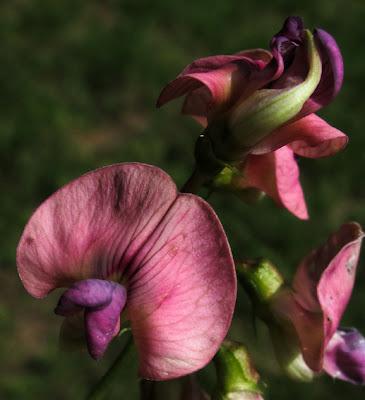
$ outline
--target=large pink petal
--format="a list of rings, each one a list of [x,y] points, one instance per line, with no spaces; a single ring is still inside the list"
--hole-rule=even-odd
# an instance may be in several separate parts
[[[318,158],[332,155],[344,148],[348,142],[348,138],[344,133],[333,127],[315,114],[310,115],[282,127],[276,130],[253,148],[252,154],[264,154],[289,144],[293,151],[300,156],[311,158]]]
[[[315,328],[320,334],[315,335],[314,330],[302,329],[298,324],[296,327],[301,340],[304,358],[312,369],[317,370],[321,368],[324,350],[328,342],[338,327],[340,320],[350,298],[352,292],[363,233],[360,226],[355,223],[343,224],[340,230],[331,236],[323,246],[315,250],[301,262],[293,282],[294,295],[297,302],[308,315],[316,315],[320,318]],[[309,344],[314,341],[318,343],[314,346]]]
[[[307,219],[308,215],[305,201],[301,185],[299,179],[299,169],[294,157],[293,152],[287,145],[275,151],[267,154],[259,155],[249,155],[245,166],[244,173],[248,186],[257,188],[263,191],[269,196],[273,198],[276,202],[289,210],[293,214],[301,219]]]
[[[129,285],[127,310],[139,354],[140,364],[140,374],[145,378],[159,380],[172,379],[200,369],[211,360],[225,336],[230,325],[236,297],[236,280],[232,256],[221,225],[216,215],[206,202],[196,196],[185,194],[179,196],[158,227],[134,260],[128,272]]]
[[[35,297],[43,297],[56,287],[67,286],[76,281],[91,278],[111,279],[118,280],[124,269],[156,227],[166,212],[176,199],[176,188],[170,177],[158,168],[138,163],[132,163],[106,167],[87,174],[66,185],[43,203],[36,211],[25,228],[17,250],[17,262],[19,274],[27,291]]]

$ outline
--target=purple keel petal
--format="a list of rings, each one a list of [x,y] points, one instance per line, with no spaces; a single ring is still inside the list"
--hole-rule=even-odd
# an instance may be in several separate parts
[[[359,225],[355,223],[349,223],[342,225],[339,231],[332,235],[323,246],[313,251],[301,263],[296,273],[293,283],[294,295],[296,300],[304,310],[311,314],[321,316],[320,328],[321,334],[316,336],[317,345],[309,345],[314,339],[313,331],[304,331],[298,326],[296,327],[301,340],[304,359],[313,370],[320,370],[325,347],[337,328],[343,313],[350,298],[353,287],[362,238],[364,235]],[[319,346],[322,351],[317,351]]]
[[[324,358],[324,369],[326,373],[335,378],[347,381],[356,384],[365,385],[365,338],[355,329],[339,329],[333,336],[327,346]]]
[[[32,216],[24,231],[17,250],[17,262],[19,274],[27,291],[35,297],[43,297],[56,287],[68,286],[77,281],[92,278],[116,280],[121,277],[124,269],[156,227],[177,196],[175,185],[169,176],[158,168],[138,163],[127,163],[107,167],[88,173],[60,189],[41,205]]]
[[[118,334],[120,325],[120,315],[125,305],[127,296],[125,288],[117,283],[113,282],[96,279],[88,279],[88,280],[77,282],[61,296],[60,300],[54,313],[65,316],[69,316],[83,309],[85,310],[85,328],[86,338],[90,355],[95,359],[99,359],[104,353],[110,341]]]
[[[111,301],[108,305],[102,308],[91,308],[85,310],[85,323],[87,344],[90,355],[95,359],[101,358],[106,350],[109,343],[119,333],[120,327],[120,315],[126,303],[126,291],[123,286],[113,283],[114,286]]]
[[[55,311],[56,314],[66,316],[74,314],[85,308],[93,308],[104,307],[110,303],[112,299],[112,294],[116,283],[98,279],[89,279],[77,282],[70,287],[61,297]]]
[[[206,203],[195,195],[180,195],[159,226],[134,261],[129,271],[128,313],[139,354],[141,376],[148,379],[163,380],[175,378],[195,371],[206,365],[217,351],[229,328],[234,308],[236,293],[236,279],[232,257],[223,229],[216,215]]]

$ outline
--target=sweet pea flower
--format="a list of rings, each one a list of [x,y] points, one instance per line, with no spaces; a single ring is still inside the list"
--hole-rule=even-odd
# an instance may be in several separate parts
[[[308,216],[302,189],[299,180],[299,171],[294,155],[315,158],[333,155],[347,144],[347,135],[328,124],[314,113],[332,101],[341,88],[343,79],[343,63],[341,53],[333,37],[322,29],[316,29],[313,34],[304,28],[302,20],[298,17],[289,17],[284,23],[283,28],[271,39],[269,51],[261,49],[246,50],[234,55],[220,55],[198,59],[184,69],[178,76],[163,89],[157,102],[158,107],[180,96],[185,96],[182,112],[192,116],[205,128],[204,134],[209,139],[215,157],[222,162],[237,166],[241,175],[239,189],[255,188],[264,192],[299,218],[307,220]]]
[[[282,277],[275,267],[266,260],[242,263],[237,265],[240,280],[246,288],[256,306],[259,315],[268,326],[278,360],[287,374],[293,378],[305,381],[311,380],[315,374],[324,371],[335,378],[357,383],[365,383],[365,340],[356,330],[345,331],[339,328],[340,321],[348,303],[353,289],[360,249],[364,234],[357,223],[347,223],[331,236],[324,245],[314,250],[300,263],[291,287],[286,286]]]
[[[314,250],[302,260],[295,275],[292,286],[293,290],[293,297],[299,309],[303,310],[303,315],[309,318],[300,318],[298,313],[291,315],[301,341],[304,358],[310,367],[316,371],[321,369],[325,349],[338,327],[343,314],[349,301],[354,285],[361,244],[364,234],[360,226],[356,223],[348,223],[341,226],[339,230],[330,236],[324,245]],[[307,323],[313,328],[309,331],[306,327]]]
[[[215,213],[205,201],[195,195],[178,193],[175,185],[168,175],[156,167],[137,163],[125,163],[95,170],[73,181],[56,192],[37,209],[26,226],[17,249],[17,262],[19,275],[27,291],[36,298],[42,298],[57,288],[66,288],[55,310],[56,314],[66,317],[60,335],[75,335],[72,329],[75,319],[83,318],[86,343],[91,357],[98,359],[104,354],[110,341],[119,333],[121,320],[129,320],[139,356],[141,377],[157,380],[171,379],[194,372],[207,364],[217,351],[229,328],[234,308],[236,293],[236,281],[231,252],[222,227]]]

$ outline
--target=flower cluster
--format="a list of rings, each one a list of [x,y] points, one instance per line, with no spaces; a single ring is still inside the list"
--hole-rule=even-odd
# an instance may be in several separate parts
[[[126,322],[130,326],[138,352],[141,377],[152,380],[167,380],[190,374],[202,368],[214,358],[217,368],[216,399],[263,399],[258,376],[243,345],[224,340],[230,327],[236,300],[236,273],[256,306],[255,311],[268,325],[279,362],[290,376],[307,381],[322,371],[336,378],[359,384],[365,384],[365,340],[357,330],[340,328],[340,321],[352,293],[363,233],[357,223],[346,223],[321,247],[310,253],[300,264],[291,287],[286,286],[280,273],[268,261],[237,263],[236,270],[227,238],[218,217],[208,203],[193,193],[180,193],[170,177],[157,167],[139,163],[125,163],[105,167],[91,172],[64,186],[39,206],[26,225],[17,249],[18,272],[27,291],[36,298],[43,298],[57,288],[64,288],[54,312],[63,317],[61,339],[65,346],[82,344],[94,359],[100,359]],[[163,89],[158,100],[158,107],[177,97],[185,96],[182,112],[193,116],[205,129],[196,144],[196,168],[191,180],[214,189],[234,192],[244,198],[264,192],[300,219],[308,218],[296,157],[318,158],[335,154],[347,144],[347,136],[314,114],[333,100],[343,84],[343,64],[340,51],[333,37],[321,29],[309,32],[298,17],[290,17],[270,42],[270,50],[256,49],[198,59],[188,66]],[[195,392],[197,398],[210,398],[192,378],[186,386]]]

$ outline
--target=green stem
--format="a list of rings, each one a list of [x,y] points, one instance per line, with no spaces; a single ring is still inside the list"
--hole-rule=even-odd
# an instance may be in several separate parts
[[[94,386],[89,394],[86,398],[86,400],[105,400],[110,398],[110,392],[112,391],[112,387],[115,380],[120,378],[121,374],[120,370],[122,363],[132,344],[133,343],[132,336],[130,335],[124,347],[112,365],[109,369],[96,385]],[[125,368],[125,366],[122,367]]]
[[[197,194],[199,190],[204,184],[206,181],[206,177],[201,174],[198,169],[199,168],[195,168],[193,172],[189,178],[185,183],[180,190],[181,193],[188,193]]]

